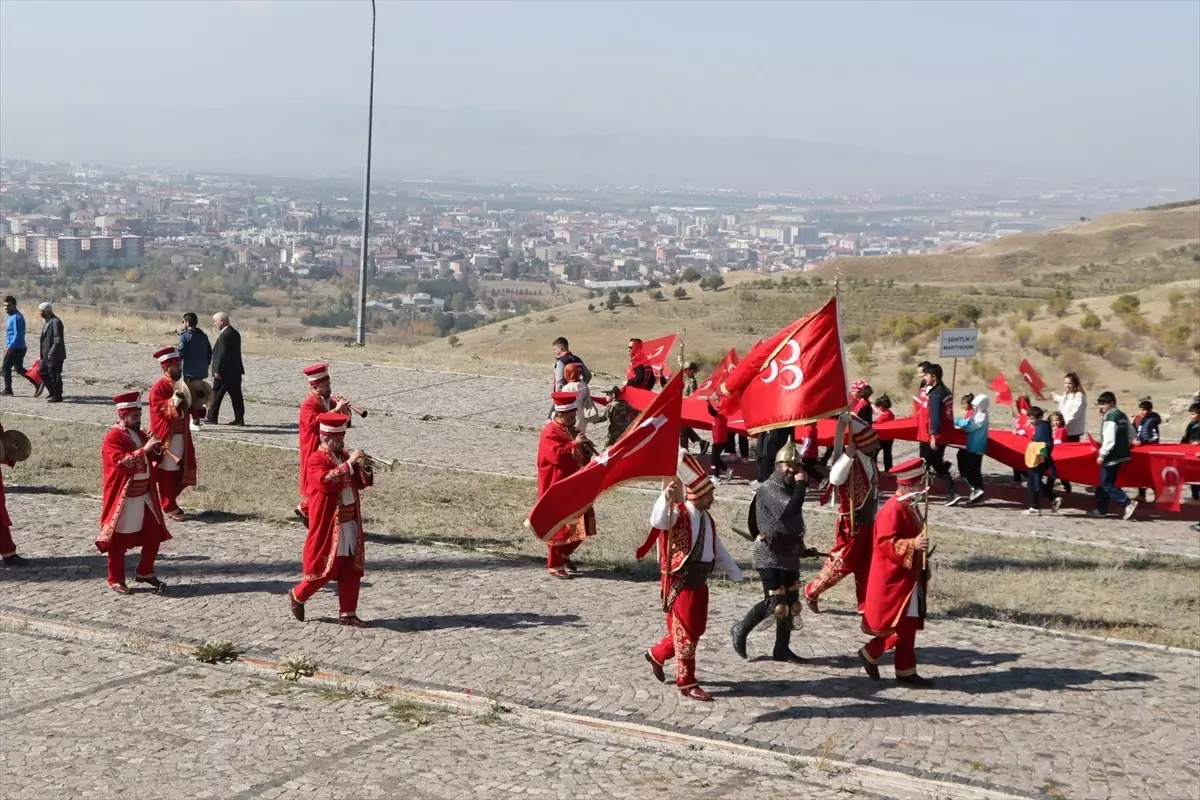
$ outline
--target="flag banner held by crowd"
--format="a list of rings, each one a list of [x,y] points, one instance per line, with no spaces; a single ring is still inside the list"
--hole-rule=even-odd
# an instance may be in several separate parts
[[[1003,405],[1012,406],[1013,402],[1013,395],[1011,389],[1007,380],[1003,373],[999,373],[989,386],[995,397],[994,403],[997,405]]]
[[[714,368],[712,375],[698,386],[692,397],[702,400],[707,400],[713,393],[718,391],[721,383],[729,371],[735,367],[739,360],[736,349],[731,348]]]
[[[541,541],[582,515],[604,493],[627,482],[674,477],[678,468],[682,394],[682,373],[678,373],[653,399],[617,441],[577,472],[550,487],[531,510],[525,523]]]
[[[794,322],[756,347],[730,371],[720,386],[723,395],[739,397],[744,426],[751,433],[796,425],[836,415],[849,409],[844,352],[839,323],[838,300],[835,296],[819,309]]]
[[[1026,357],[1021,361],[1019,367],[1022,377],[1040,401],[1046,399],[1044,392],[1046,385],[1044,381]]]
[[[670,354],[678,338],[678,333],[642,342],[641,346],[631,354],[631,362],[633,366],[648,366],[657,374],[661,374],[665,367]]]
[[[1149,456],[1149,469],[1152,476],[1155,495],[1155,504],[1158,508],[1179,511],[1182,501],[1184,457],[1152,452]]]

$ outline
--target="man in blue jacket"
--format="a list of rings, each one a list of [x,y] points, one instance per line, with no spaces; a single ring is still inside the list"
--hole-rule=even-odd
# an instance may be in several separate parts
[[[193,312],[186,312],[183,316],[183,324],[177,349],[182,360],[182,377],[186,381],[207,379],[213,351],[210,341],[204,331],[198,327],[198,316]],[[193,418],[189,423],[193,430],[198,430],[198,422]]]
[[[7,316],[5,345],[2,368],[3,382],[3,395],[9,396],[13,395],[11,382],[13,370],[25,377],[39,389],[41,385],[29,377],[23,363],[27,351],[26,336],[26,323],[22,313],[18,310],[15,298],[11,295],[4,297],[4,306]]]

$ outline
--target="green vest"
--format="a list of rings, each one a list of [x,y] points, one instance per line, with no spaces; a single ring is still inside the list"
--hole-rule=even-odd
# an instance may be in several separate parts
[[[1103,423],[1113,422],[1116,426],[1115,443],[1111,451],[1105,456],[1104,463],[1108,465],[1131,460],[1131,442],[1130,438],[1131,424],[1127,415],[1119,409],[1114,408],[1104,416]]]

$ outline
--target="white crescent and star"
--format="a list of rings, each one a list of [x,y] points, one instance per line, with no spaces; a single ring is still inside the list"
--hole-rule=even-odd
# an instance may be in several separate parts
[[[778,355],[769,362],[769,374],[760,379],[765,383],[772,383],[784,375],[791,376],[780,384],[785,391],[795,390],[802,384],[804,377],[803,371],[796,364],[801,354],[800,345],[794,340],[789,340],[780,351],[781,356],[786,349],[787,356],[780,359]]]

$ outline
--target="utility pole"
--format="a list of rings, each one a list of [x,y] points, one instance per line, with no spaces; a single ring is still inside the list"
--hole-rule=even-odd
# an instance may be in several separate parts
[[[366,320],[368,240],[369,230],[371,164],[373,117],[373,96],[375,51],[376,9],[375,0],[371,0],[372,13],[370,70],[367,148],[362,222],[359,273],[359,290],[356,342],[357,346],[365,346]]]

